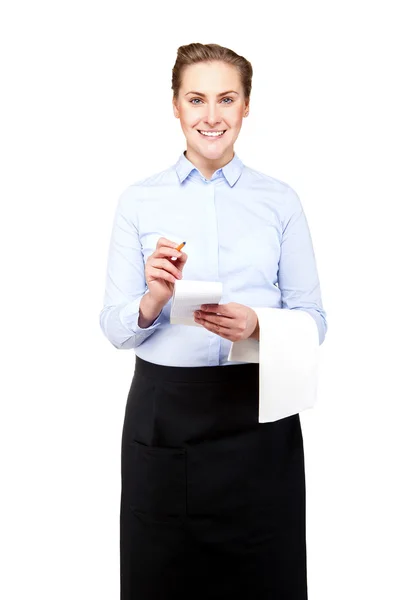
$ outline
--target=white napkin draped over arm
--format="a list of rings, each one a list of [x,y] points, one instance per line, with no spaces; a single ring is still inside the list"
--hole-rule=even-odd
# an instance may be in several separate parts
[[[317,393],[319,349],[319,337],[317,325],[310,314],[300,309],[286,309],[266,307],[250,307],[257,313],[259,324],[259,341],[251,338],[233,343],[227,360],[259,363],[259,422],[272,422],[290,416],[313,406],[316,401]]]

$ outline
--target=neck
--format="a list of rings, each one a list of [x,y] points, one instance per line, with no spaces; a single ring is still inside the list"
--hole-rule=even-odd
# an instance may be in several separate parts
[[[185,157],[203,174],[205,178],[210,179],[215,171],[221,168],[227,164],[233,159],[234,155],[234,149],[227,150],[224,155],[219,158],[215,159],[208,159],[190,149],[184,151]]]

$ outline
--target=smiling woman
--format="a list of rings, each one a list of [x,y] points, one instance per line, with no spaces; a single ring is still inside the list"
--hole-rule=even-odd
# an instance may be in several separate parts
[[[135,368],[126,404],[121,449],[120,562],[121,600],[163,600],[217,598],[266,598],[270,600],[307,600],[305,519],[305,475],[301,422],[297,413],[273,422],[259,422],[259,364],[229,361],[232,340],[260,340],[259,322],[251,306],[306,310],[317,321],[321,344],[327,331],[311,237],[299,197],[289,185],[244,164],[233,148],[248,112],[253,68],[247,59],[220,45],[195,43],[180,47],[172,73],[173,109],[186,139],[186,149],[173,166],[129,186],[121,195],[116,209],[109,250],[104,306],[99,318],[104,333],[117,349],[135,349]],[[223,303],[203,308],[200,319],[188,326],[171,324],[169,319],[176,280],[223,282]],[[187,253],[177,249],[184,239]]]

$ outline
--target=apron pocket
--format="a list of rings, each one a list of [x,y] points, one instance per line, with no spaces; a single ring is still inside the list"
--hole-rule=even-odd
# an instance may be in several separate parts
[[[127,461],[130,465],[128,477],[128,491],[130,508],[135,512],[153,517],[155,521],[167,521],[182,517],[186,514],[186,448],[174,448],[154,446],[148,446],[140,442],[133,440],[128,445],[131,460]]]

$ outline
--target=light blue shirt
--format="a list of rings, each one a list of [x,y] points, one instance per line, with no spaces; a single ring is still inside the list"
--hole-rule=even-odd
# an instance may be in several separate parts
[[[144,294],[148,292],[144,274],[145,262],[154,251],[159,238],[164,237],[178,244],[186,240],[184,250],[189,255],[183,270],[183,279],[194,280],[219,281],[223,283],[223,295],[219,304],[234,302],[253,307],[268,307],[305,310],[314,318],[318,329],[320,345],[324,340],[327,329],[326,314],[323,308],[314,251],[306,217],[297,193],[287,184],[244,165],[236,153],[230,162],[215,172],[209,180],[182,153],[176,164],[127,187],[120,196],[116,207],[109,248],[103,308],[99,317],[101,329],[113,346],[119,349],[134,349],[136,355],[149,362],[173,366],[209,366],[238,364],[227,360],[232,342],[202,327],[170,324],[171,299],[153,323],[145,329],[138,327],[139,305]]]

